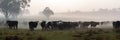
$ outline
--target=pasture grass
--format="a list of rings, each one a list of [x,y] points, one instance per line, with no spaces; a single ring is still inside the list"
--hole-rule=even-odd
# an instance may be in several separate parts
[[[4,28],[5,29],[0,28],[0,40],[4,40],[7,38],[5,37],[12,36],[16,36],[20,39],[18,40],[120,40],[120,33],[117,33],[115,32],[111,29],[83,29],[69,30],[56,30],[52,31],[54,30],[48,31],[44,31],[40,30],[30,31],[26,29],[20,29],[16,30]]]

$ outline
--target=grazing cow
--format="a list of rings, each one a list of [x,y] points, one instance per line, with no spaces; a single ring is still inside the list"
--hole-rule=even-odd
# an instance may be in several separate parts
[[[47,28],[48,28],[52,30],[58,29],[59,25],[58,27],[59,23],[58,25],[59,21],[52,21],[47,23]]]
[[[48,22],[47,24],[46,22],[46,29],[49,30],[53,29],[52,24],[52,22]]]
[[[113,22],[113,28],[115,28],[115,29],[120,27],[120,21],[115,21],[117,22]]]
[[[88,27],[90,24],[90,22],[85,22],[81,23],[80,27],[83,28],[88,28]]]
[[[104,25],[109,23],[109,21],[104,21],[99,23],[102,25]]]
[[[60,30],[69,29],[71,27],[69,25],[71,24],[68,22],[62,22],[62,23],[58,25]]]
[[[47,23],[46,21],[42,21],[40,25],[41,25],[43,31],[44,30],[49,30],[50,28],[48,25],[51,23],[49,22]]]
[[[30,21],[29,23],[29,27],[30,31],[33,31],[35,27],[36,28],[38,24],[38,21]]]
[[[79,23],[77,22],[69,22],[57,21],[50,21],[52,22],[48,22],[47,25],[53,30],[64,30],[68,29],[75,28],[79,26]]]
[[[79,26],[79,22],[63,22],[62,24],[62,28],[65,29],[74,29]]]
[[[81,23],[81,28],[88,28],[89,24],[91,27],[95,27],[100,24],[98,23],[100,22],[96,22],[93,21],[89,22],[85,22]]]
[[[116,21],[111,24],[113,24],[113,28],[117,31],[120,31],[120,21]]]
[[[18,21],[6,21],[6,22],[10,29],[15,28],[13,29],[18,29],[18,25],[17,27],[18,23]]]
[[[100,22],[100,25],[102,25],[106,22]]]
[[[94,21],[90,22],[91,26],[91,27],[95,27],[100,24],[98,23],[100,22],[92,22]]]

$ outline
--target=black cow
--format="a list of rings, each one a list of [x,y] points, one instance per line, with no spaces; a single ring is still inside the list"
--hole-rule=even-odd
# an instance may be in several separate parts
[[[88,28],[88,27],[90,24],[90,22],[85,22],[81,23],[80,27],[83,28]]]
[[[29,27],[30,31],[33,31],[35,27],[36,28],[38,24],[38,21],[30,21],[29,23]]]
[[[69,29],[71,27],[69,22],[63,22],[57,25],[60,27],[57,27],[61,30],[65,29]]]
[[[101,26],[102,25],[106,22],[100,22]]]
[[[79,22],[63,22],[61,26],[61,29],[74,29],[79,26]]]
[[[58,29],[59,25],[59,21],[51,21],[46,24],[46,28],[48,28],[52,30]]]
[[[44,30],[49,30],[50,29],[49,24],[50,26],[50,22],[47,23],[46,21],[42,21],[40,25],[41,25],[43,31]]]
[[[95,27],[100,24],[98,23],[100,22],[96,22],[93,21],[89,22],[85,22],[81,23],[81,28],[88,28],[89,24],[91,27]]]
[[[78,27],[79,23],[77,22],[70,22],[58,21],[50,21],[52,22],[48,22],[47,25],[53,30],[64,30],[74,28]]]
[[[115,31],[120,31],[120,21],[116,21],[112,23],[113,25],[113,29],[114,27]]]
[[[18,21],[6,21],[6,22],[10,29],[15,28],[13,29],[18,29],[18,25],[17,27],[18,23]]]
[[[96,22],[92,21],[91,23],[90,21],[91,27],[95,27],[100,24],[98,23],[100,22]]]
[[[109,21],[104,21],[99,23],[102,24],[100,25],[107,24],[109,23]]]

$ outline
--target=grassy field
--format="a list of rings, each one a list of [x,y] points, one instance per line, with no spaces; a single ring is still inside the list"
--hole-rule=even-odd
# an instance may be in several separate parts
[[[24,29],[13,30],[11,29],[0,29],[0,40],[5,40],[9,39],[10,40],[10,39],[15,40],[120,40],[120,34],[113,31],[111,30],[113,29],[84,29],[70,30],[62,30],[48,31],[43,31],[39,30],[31,31]]]

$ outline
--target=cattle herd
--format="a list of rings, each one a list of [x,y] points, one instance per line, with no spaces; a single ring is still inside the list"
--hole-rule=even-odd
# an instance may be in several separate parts
[[[85,22],[79,22],[81,21],[77,22],[73,22],[59,21],[43,21],[39,23],[39,21],[31,21],[27,24],[29,24],[29,28],[31,31],[35,30],[33,29],[37,27],[37,25],[41,25],[43,31],[44,30],[62,30],[75,29],[79,27],[82,28],[88,28],[88,26],[92,26],[90,27],[93,28],[97,26],[97,25],[101,25],[105,22],[97,22],[93,21]],[[18,21],[6,21],[7,26],[8,24],[9,29],[18,29]],[[113,28],[118,29],[120,28],[120,21],[114,21],[113,23],[112,21],[113,27]]]

